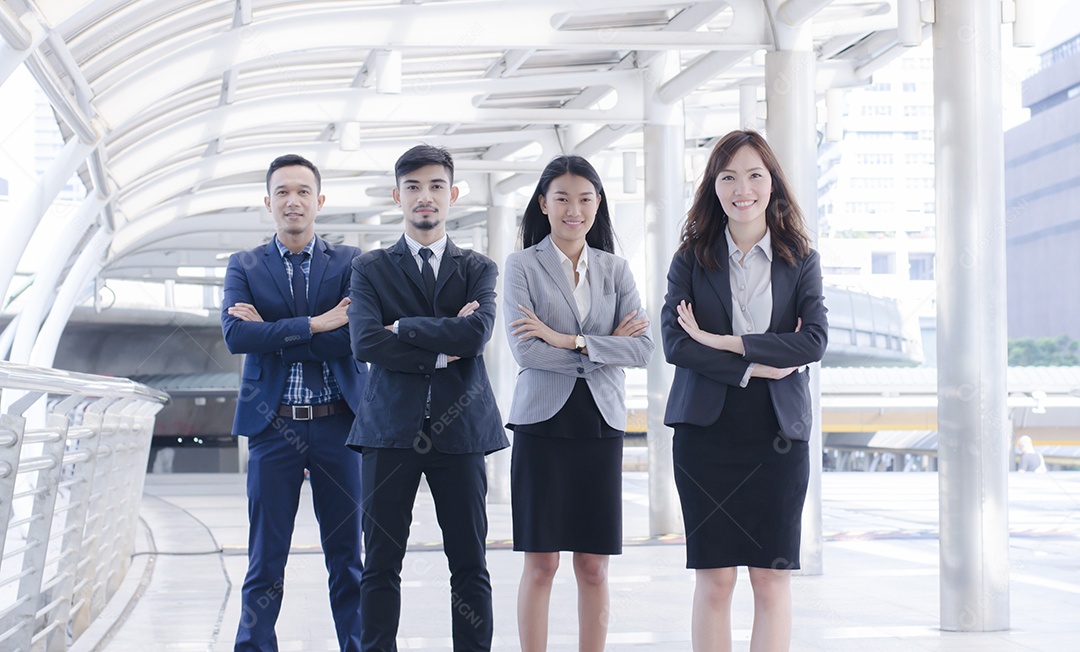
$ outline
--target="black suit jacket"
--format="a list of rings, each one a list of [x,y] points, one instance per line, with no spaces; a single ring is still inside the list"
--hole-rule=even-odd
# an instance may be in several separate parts
[[[371,363],[370,375],[359,412],[348,439],[349,447],[416,448],[422,452],[430,445],[444,453],[487,453],[509,446],[481,354],[492,333],[496,312],[495,284],[498,272],[495,263],[479,253],[460,249],[448,239],[436,281],[434,308],[427,301],[419,269],[403,237],[392,247],[366,253],[353,260],[349,312],[352,351],[356,359]],[[428,390],[431,394],[431,442],[421,436]],[[438,353],[461,357],[443,369],[435,369]],[[455,316],[466,303],[478,300],[479,308],[469,317]],[[398,335],[384,327],[397,321],[399,325]]]
[[[665,423],[670,426],[685,424],[708,426],[716,422],[723,407],[728,386],[739,385],[750,363],[759,363],[782,368],[804,365],[821,360],[826,349],[828,328],[822,292],[822,278],[818,253],[813,250],[793,267],[774,255],[771,269],[773,302],[771,321],[765,333],[742,336],[745,352],[743,356],[705,346],[692,339],[678,322],[676,307],[683,299],[692,304],[699,327],[709,333],[732,335],[732,306],[726,238],[720,237],[717,254],[721,267],[714,271],[700,266],[691,252],[677,252],[669,268],[667,293],[661,319],[665,357],[676,369],[665,415]],[[767,380],[770,394],[782,432],[792,439],[809,440],[812,416],[808,373],[795,372],[780,380]],[[803,320],[800,331],[794,333],[799,317]]]

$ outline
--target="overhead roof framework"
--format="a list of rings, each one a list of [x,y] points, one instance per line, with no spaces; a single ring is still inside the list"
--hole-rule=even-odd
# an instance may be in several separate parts
[[[370,0],[283,1],[101,0],[6,0],[0,18],[5,43],[0,53],[0,79],[25,62],[51,99],[65,135],[94,148],[78,170],[91,192],[110,199],[101,224],[111,235],[101,274],[107,277],[177,279],[176,265],[221,266],[220,252],[251,246],[256,231],[270,227],[259,206],[265,165],[277,154],[290,151],[308,156],[326,172],[329,201],[322,227],[347,237],[380,222],[393,223],[389,170],[403,149],[422,141],[450,148],[469,192],[452,227],[482,225],[492,181],[505,193],[528,185],[550,157],[567,151],[602,157],[610,152],[640,149],[644,115],[641,76],[649,61],[662,51],[678,51],[681,71],[658,90],[658,98],[669,104],[686,99],[688,147],[697,147],[736,125],[741,87],[763,85],[762,50],[774,48],[778,25],[796,26],[811,18],[819,90],[865,83],[876,68],[899,54],[895,3],[852,0],[606,1],[447,0],[417,3]],[[400,58],[399,92],[380,92],[380,64],[390,55]],[[192,248],[193,235],[206,234],[206,246]]]

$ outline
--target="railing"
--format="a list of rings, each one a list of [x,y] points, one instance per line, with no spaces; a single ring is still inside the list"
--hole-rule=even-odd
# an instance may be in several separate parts
[[[0,396],[5,407],[0,416],[0,650],[65,650],[101,612],[122,581],[129,566],[137,528],[139,507],[155,416],[168,400],[169,395],[132,381],[0,362]],[[37,415],[38,400],[46,400],[44,416],[27,418],[24,414]]]

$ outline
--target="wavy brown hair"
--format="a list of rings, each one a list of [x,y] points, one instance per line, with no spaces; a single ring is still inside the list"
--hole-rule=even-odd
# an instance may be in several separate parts
[[[760,156],[771,176],[772,192],[766,211],[766,222],[775,254],[791,266],[795,266],[798,260],[806,257],[810,250],[810,239],[806,232],[803,215],[772,149],[758,131],[739,131],[728,132],[716,145],[711,154],[682,231],[678,253],[692,253],[701,267],[713,270],[723,267],[716,254],[716,246],[728,222],[728,217],[723,210],[715,189],[716,180],[721,170],[726,168],[737,151],[746,146],[753,148]]]

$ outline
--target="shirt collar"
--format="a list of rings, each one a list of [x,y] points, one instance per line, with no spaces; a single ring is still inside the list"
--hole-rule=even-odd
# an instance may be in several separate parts
[[[761,250],[770,262],[773,260],[773,250],[771,244],[771,232],[767,229],[762,238],[753,246],[748,254],[752,254],[755,248]],[[728,246],[729,259],[738,255],[741,260],[741,251],[737,246],[734,241],[727,226],[726,225],[724,231]]]
[[[588,270],[589,247],[586,243],[583,247],[578,259],[577,272],[579,273],[583,273]],[[572,261],[563,253],[559,247],[552,243],[552,246],[556,252],[561,264],[565,267],[572,268]]]
[[[436,261],[440,261],[446,248],[447,240],[445,233],[440,239],[427,246],[433,253]],[[404,233],[404,237],[411,254],[415,257],[419,256],[419,252],[424,246]]]
[[[292,252],[284,245],[280,242],[275,233],[273,240],[283,260],[287,260],[287,256]],[[309,242],[300,253],[306,253],[310,257],[313,253],[314,246],[316,238],[314,235]]]

